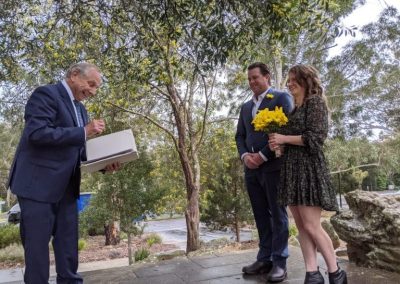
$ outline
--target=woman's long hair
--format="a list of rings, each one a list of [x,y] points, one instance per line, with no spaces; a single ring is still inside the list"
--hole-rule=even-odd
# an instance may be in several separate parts
[[[326,103],[326,99],[318,72],[313,66],[309,65],[304,65],[300,64],[294,66],[290,68],[289,73],[293,74],[298,84],[305,89],[305,94],[304,101],[313,96],[319,96],[323,97],[323,98]]]

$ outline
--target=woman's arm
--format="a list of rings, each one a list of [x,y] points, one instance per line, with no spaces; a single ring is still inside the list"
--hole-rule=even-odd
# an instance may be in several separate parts
[[[275,149],[280,146],[278,145],[288,144],[300,146],[304,146],[304,143],[302,139],[302,135],[284,135],[276,133],[273,133],[269,135],[269,145],[271,149]]]

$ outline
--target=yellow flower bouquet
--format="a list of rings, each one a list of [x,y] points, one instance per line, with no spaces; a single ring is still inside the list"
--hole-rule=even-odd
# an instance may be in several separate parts
[[[252,122],[254,126],[256,131],[263,131],[267,133],[266,134],[279,132],[279,130],[282,126],[287,125],[288,119],[284,112],[282,107],[276,106],[274,110],[269,110],[268,108],[258,111]],[[276,156],[279,157],[281,156],[280,149],[275,151]]]

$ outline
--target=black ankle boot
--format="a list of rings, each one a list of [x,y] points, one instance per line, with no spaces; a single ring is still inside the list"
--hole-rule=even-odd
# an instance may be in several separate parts
[[[347,275],[345,271],[343,270],[338,266],[338,270],[336,272],[330,273],[329,274],[329,284],[347,284]]]
[[[306,272],[306,276],[304,282],[304,284],[324,284],[324,279],[321,273],[317,270],[318,271]]]

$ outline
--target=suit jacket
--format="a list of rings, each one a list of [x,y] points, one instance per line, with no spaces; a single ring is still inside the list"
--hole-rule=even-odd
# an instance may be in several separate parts
[[[14,159],[10,172],[8,183],[13,193],[19,196],[38,201],[55,203],[62,198],[66,190],[73,190],[75,195],[79,197],[80,175],[80,162],[84,157],[85,133],[83,127],[78,127],[74,107],[65,87],[60,82],[53,85],[47,85],[37,88],[30,97],[25,108],[25,126]],[[85,125],[88,120],[87,112],[84,107],[80,104]]]
[[[275,158],[275,153],[269,149],[268,142],[268,135],[262,131],[255,131],[254,127],[251,123],[253,119],[252,114],[252,110],[254,103],[251,99],[243,104],[241,108],[237,127],[237,131],[235,136],[237,147],[240,157],[246,152],[253,153],[258,153],[260,150],[264,156],[269,160],[261,165],[267,171],[274,171],[280,169],[280,159]],[[257,110],[261,110],[266,108],[273,109],[277,106],[282,106],[284,112],[288,115],[293,110],[294,104],[292,96],[285,92],[272,89],[267,93],[273,95],[273,99],[265,97]]]

